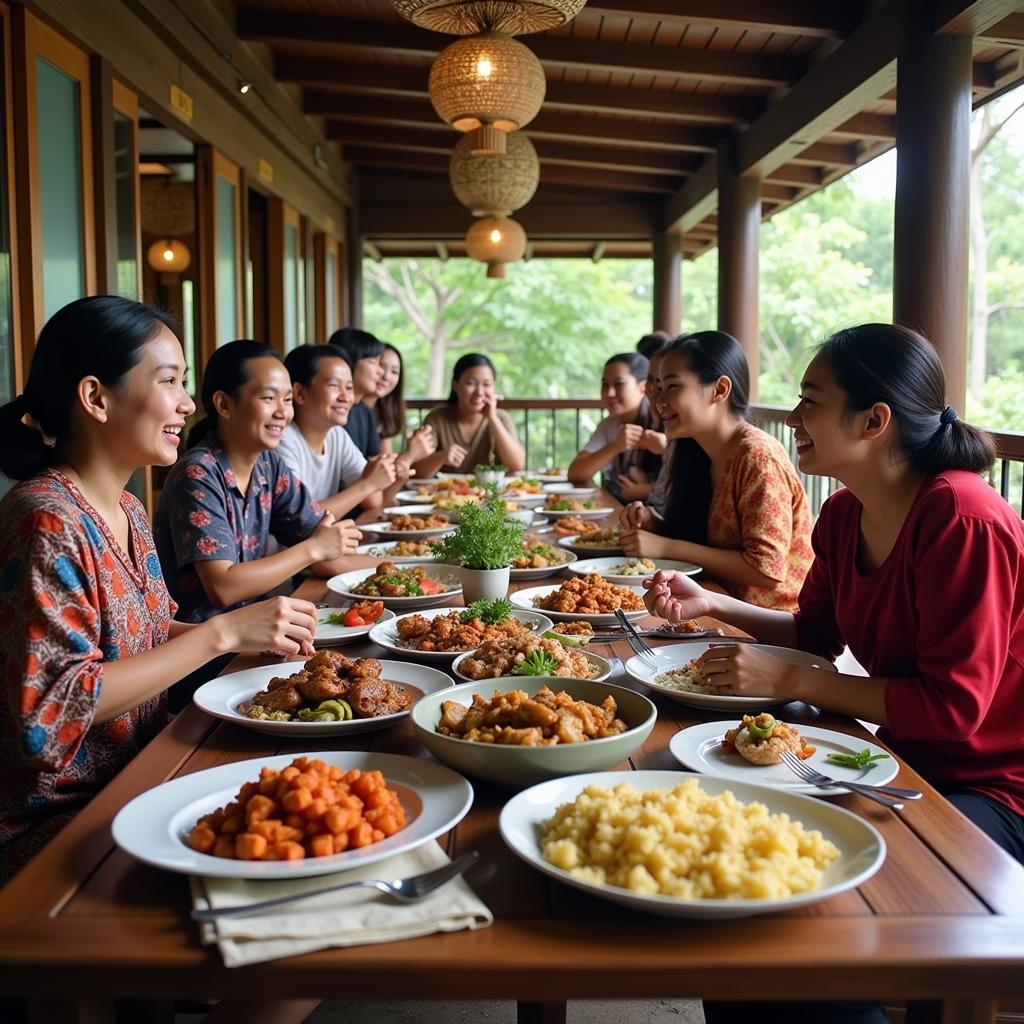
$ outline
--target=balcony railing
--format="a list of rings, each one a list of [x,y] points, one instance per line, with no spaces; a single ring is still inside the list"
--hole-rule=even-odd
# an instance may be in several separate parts
[[[510,398],[502,401],[501,406],[511,417],[525,448],[528,468],[535,469],[545,466],[567,466],[589,437],[604,414],[599,400],[592,398],[552,399],[535,398],[525,399]],[[988,475],[989,481],[1009,504],[1024,517],[1024,432],[993,432],[999,457]],[[789,408],[774,406],[751,406],[751,419],[779,440],[786,448],[795,465],[796,455],[792,432],[784,425]],[[826,498],[840,486],[835,479],[800,474],[815,517]],[[443,400],[411,399],[407,403],[414,423],[419,422],[427,412]]]

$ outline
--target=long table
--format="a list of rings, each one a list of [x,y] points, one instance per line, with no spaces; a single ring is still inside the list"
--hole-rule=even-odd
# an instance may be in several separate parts
[[[521,1023],[564,1020],[566,999],[699,998],[744,1000],[876,998],[910,1004],[910,1020],[974,1024],[993,1019],[997,999],[1024,997],[1024,870],[954,809],[910,768],[902,764],[895,784],[922,789],[926,796],[897,814],[853,795],[833,799],[876,825],[889,845],[884,867],[860,888],[804,909],[742,920],[688,921],[634,913],[549,880],[517,859],[497,835],[497,818],[508,792],[476,781],[474,807],[441,842],[452,856],[476,848],[481,862],[466,879],[496,916],[491,928],[394,943],[320,952],[249,968],[226,970],[216,949],[199,945],[185,878],[140,864],[112,845],[111,819],[130,799],[167,779],[237,760],[324,748],[358,749],[427,757],[408,723],[338,742],[292,743],[211,719],[194,707],[181,714],[0,893],[0,994],[30,997],[34,1021],[91,1022],[108,1021],[112,998],[300,997],[517,1000]],[[679,769],[666,748],[675,731],[715,716],[654,696],[659,718],[649,740],[620,768]],[[867,736],[858,723],[803,705],[789,705],[787,719]],[[322,581],[307,581],[298,594],[318,602],[327,594]],[[381,656],[380,648],[363,639],[346,646],[346,653]],[[598,651],[622,659],[632,652],[621,642]],[[232,670],[264,663],[260,658],[239,657]],[[619,674],[611,681],[631,685]]]

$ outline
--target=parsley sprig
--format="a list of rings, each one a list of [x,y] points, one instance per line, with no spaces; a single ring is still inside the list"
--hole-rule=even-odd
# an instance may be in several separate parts
[[[460,510],[460,520],[456,531],[441,539],[435,549],[435,557],[442,561],[473,569],[496,569],[508,566],[521,555],[524,525],[508,518],[504,501],[491,496],[479,505],[465,505]]]
[[[506,598],[501,598],[490,601],[483,599],[472,602],[460,615],[460,621],[465,623],[469,622],[474,618],[478,618],[486,624],[492,625],[509,618],[512,614],[513,607],[511,601]]]
[[[557,670],[559,662],[546,650],[538,649],[525,657],[515,670],[515,675],[526,676],[550,676]]]
[[[851,768],[868,768],[873,767],[875,762],[884,759],[888,759],[890,755],[883,753],[873,755],[867,747],[854,754],[842,753],[831,753],[827,755],[826,761],[839,766]]]

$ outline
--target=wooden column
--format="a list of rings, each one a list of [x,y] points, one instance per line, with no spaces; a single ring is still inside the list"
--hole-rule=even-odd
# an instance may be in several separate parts
[[[92,82],[93,166],[96,213],[95,225],[96,261],[96,288],[98,294],[117,294],[117,204],[115,162],[112,68],[109,59],[94,55],[90,59]]]
[[[962,410],[966,392],[968,291],[970,132],[972,65],[972,40],[969,36],[932,35],[929,15],[931,4],[918,0],[904,3],[898,69],[896,146],[899,154],[895,206],[893,321],[919,330],[935,344],[945,369],[948,402]]]
[[[735,140],[729,139],[720,143],[718,158],[718,226],[719,248],[718,271],[718,329],[732,335],[740,341],[747,356],[750,374],[750,400],[756,399],[759,361],[759,232],[761,213],[760,180],[757,176],[740,177],[736,172],[737,165]]]
[[[653,330],[663,330],[674,338],[681,332],[681,278],[682,246],[681,239],[678,235],[661,232],[652,239],[653,274]]]
[[[363,323],[362,312],[362,272],[363,240],[359,230],[357,208],[354,206],[347,209],[345,223],[346,297],[346,318],[344,325],[361,328]]]

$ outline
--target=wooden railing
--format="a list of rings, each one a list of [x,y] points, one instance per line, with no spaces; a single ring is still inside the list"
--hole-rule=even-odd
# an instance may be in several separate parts
[[[589,437],[604,414],[599,400],[592,398],[550,399],[538,398],[502,400],[501,407],[511,416],[526,450],[527,466],[532,469],[548,466],[567,466]],[[1024,516],[1024,432],[993,432],[998,452],[997,462],[987,476],[989,481],[1012,507]],[[795,464],[796,456],[792,432],[784,424],[789,411],[787,407],[760,405],[751,407],[750,414],[753,421],[778,439],[786,448]],[[841,485],[834,479],[800,474],[815,516],[826,498]],[[439,399],[409,399],[407,403],[414,424],[419,422],[428,410],[444,402]]]

